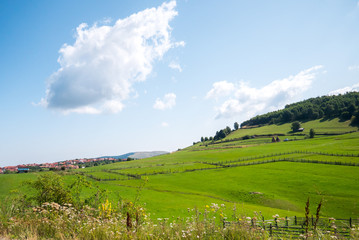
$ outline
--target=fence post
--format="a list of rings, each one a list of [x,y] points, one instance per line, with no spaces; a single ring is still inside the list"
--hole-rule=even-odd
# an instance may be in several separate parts
[[[352,218],[350,216],[349,221],[349,225],[351,229],[352,227]]]
[[[314,226],[314,219],[312,214],[311,218],[312,222],[312,226]]]
[[[266,228],[265,227],[264,216],[262,216],[262,222],[263,228],[265,231]]]
[[[286,225],[288,228],[288,217],[286,215]]]
[[[295,225],[297,225],[297,217],[295,216],[294,215]]]
[[[274,219],[276,228],[278,229],[278,227],[277,218]]]
[[[272,236],[272,225],[271,223],[269,227],[270,229],[270,236]]]

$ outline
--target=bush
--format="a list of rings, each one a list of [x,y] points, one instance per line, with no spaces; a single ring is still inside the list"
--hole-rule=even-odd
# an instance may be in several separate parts
[[[315,134],[315,133],[314,129],[310,129],[310,133],[309,134],[310,138],[314,138]]]
[[[69,190],[64,185],[63,180],[61,176],[52,172],[49,172],[38,176],[37,180],[28,183],[29,186],[35,189],[36,192],[34,197],[31,198],[31,200],[34,200],[40,205],[46,202],[54,202],[59,204],[72,203],[73,201],[72,197]]]
[[[300,122],[296,121],[292,123],[291,128],[293,132],[294,132],[298,131],[301,126]]]

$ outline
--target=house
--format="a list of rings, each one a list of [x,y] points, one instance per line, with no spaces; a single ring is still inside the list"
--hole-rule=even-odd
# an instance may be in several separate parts
[[[299,128],[298,130],[299,132],[303,132],[304,130],[304,128]]]
[[[3,170],[6,171],[13,172],[17,172],[17,167],[15,166],[6,166],[8,167],[4,167]]]
[[[17,168],[17,173],[28,173],[30,169],[25,167],[20,167],[22,168]]]
[[[3,171],[1,167],[0,170],[0,174],[3,174]]]

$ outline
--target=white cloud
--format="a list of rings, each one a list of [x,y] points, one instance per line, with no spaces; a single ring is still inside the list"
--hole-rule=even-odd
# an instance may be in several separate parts
[[[169,127],[169,124],[166,122],[162,122],[161,125],[163,127]]]
[[[170,68],[175,70],[179,70],[177,71],[182,72],[182,68],[181,68],[180,64],[173,62],[172,61],[169,65]]]
[[[234,116],[241,115],[244,117],[249,118],[265,111],[271,111],[283,107],[297,98],[311,86],[313,80],[318,72],[316,71],[323,66],[316,66],[300,72],[296,75],[280,80],[276,80],[261,88],[256,88],[250,87],[248,83],[242,82],[238,84],[230,83],[225,81],[214,83],[212,89],[207,94],[206,98],[211,98],[226,97],[226,99],[220,106],[216,108],[217,112],[217,118],[229,118]]]
[[[359,65],[351,65],[353,66],[349,66],[348,69],[348,70],[352,71],[355,70],[359,70]]]
[[[173,108],[175,106],[176,102],[176,95],[173,93],[169,93],[164,96],[163,100],[157,98],[154,105],[153,104],[153,108],[160,110],[164,110]]]
[[[329,92],[328,96],[329,95],[335,95],[344,94],[348,92],[352,92],[354,91],[359,92],[359,83],[355,84],[351,86],[349,86]]]
[[[124,101],[130,97],[133,90],[132,85],[136,82],[145,81],[151,72],[154,61],[162,58],[169,49],[179,46],[184,46],[184,42],[171,42],[171,29],[168,23],[178,14],[175,9],[176,1],[172,1],[155,8],[147,9],[132,15],[124,19],[117,20],[115,24],[110,26],[100,26],[96,24],[90,28],[85,23],[78,25],[75,43],[71,45],[66,44],[59,50],[60,56],[58,60],[60,68],[49,77],[46,93],[46,97],[41,100],[40,104],[48,108],[59,110],[65,113],[100,113],[104,112],[115,113],[121,111],[124,107]]]
[[[230,95],[234,90],[235,92],[235,85],[232,83],[225,81],[219,81],[221,82],[216,82],[213,84],[213,88],[207,93],[206,98],[213,98],[217,99],[220,97],[224,97]]]

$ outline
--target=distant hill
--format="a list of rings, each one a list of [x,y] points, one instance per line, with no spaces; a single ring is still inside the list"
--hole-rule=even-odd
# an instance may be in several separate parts
[[[152,157],[165,154],[167,154],[170,152],[162,151],[148,151],[144,152],[132,152],[120,155],[114,156],[103,156],[100,158],[109,158],[124,159],[131,158],[136,159],[140,159]]]
[[[358,121],[357,116],[359,116],[359,92],[350,92],[342,95],[324,96],[309,99],[299,102],[287,105],[281,110],[271,112],[254,117],[242,123],[240,127],[268,124],[281,124],[296,121],[309,121],[324,118],[328,119],[339,118],[343,121],[352,119],[352,124],[357,124]]]
[[[347,92],[349,93],[330,96],[326,95],[320,97],[312,98],[292,104],[286,105],[284,109],[279,110],[256,116],[250,119],[245,121],[240,124],[241,129],[264,126],[266,125],[283,124],[290,123],[296,121],[305,122],[322,119],[323,120],[338,119],[342,122],[349,121],[351,126],[359,126],[359,92]],[[216,134],[212,137],[202,137],[201,142],[221,140],[225,138],[235,130],[238,130],[239,125],[236,121],[233,131],[229,126],[216,132]]]

